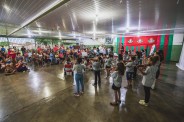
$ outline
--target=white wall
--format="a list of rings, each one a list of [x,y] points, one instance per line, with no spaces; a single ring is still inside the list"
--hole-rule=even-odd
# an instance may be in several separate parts
[[[182,45],[184,37],[184,34],[174,34],[173,41],[173,45]]]
[[[180,59],[179,63],[176,64],[177,67],[183,70],[184,70],[184,44],[182,50],[180,57]]]
[[[79,42],[81,42],[82,41],[84,45],[101,45],[101,43],[95,40],[91,39],[84,39]]]

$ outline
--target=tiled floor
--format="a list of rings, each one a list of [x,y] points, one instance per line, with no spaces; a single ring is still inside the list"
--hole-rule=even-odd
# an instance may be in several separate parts
[[[9,122],[184,122],[184,71],[179,70],[174,64],[169,64],[165,65],[162,65],[161,75],[159,81],[157,85],[157,89],[151,92],[151,99],[149,107],[139,106],[138,101],[144,97],[143,89],[141,83],[141,77],[139,76],[134,82],[133,88],[128,90],[123,88],[121,89],[122,93],[121,100],[122,98],[122,103],[117,107],[113,107],[108,104],[113,98],[113,91],[111,88],[111,83],[109,80],[103,79],[101,86],[96,89],[92,86],[93,78],[93,73],[88,70],[85,74],[85,94],[77,98],[73,96],[74,89],[73,84],[73,80],[71,76],[64,78],[63,75],[63,70],[62,65],[56,66],[33,69],[28,73],[18,73],[14,75],[10,76],[5,76],[0,73],[0,121]],[[123,86],[127,85],[126,84],[124,76]]]

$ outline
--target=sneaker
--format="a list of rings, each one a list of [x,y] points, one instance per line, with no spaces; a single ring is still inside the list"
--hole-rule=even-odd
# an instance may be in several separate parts
[[[145,102],[145,100],[140,100],[139,103],[141,103]]]
[[[148,105],[148,103],[146,103],[143,101],[139,101],[139,105],[140,104],[147,107]]]
[[[78,93],[74,93],[74,96],[79,97],[80,95]]]
[[[110,102],[110,105],[113,106],[117,106],[119,104],[116,102]]]

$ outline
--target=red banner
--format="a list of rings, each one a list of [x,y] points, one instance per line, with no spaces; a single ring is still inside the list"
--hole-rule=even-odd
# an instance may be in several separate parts
[[[124,45],[129,46],[134,46],[137,45],[135,46],[144,45],[152,45],[157,43],[158,36],[142,36],[138,37],[125,37],[125,41]]]

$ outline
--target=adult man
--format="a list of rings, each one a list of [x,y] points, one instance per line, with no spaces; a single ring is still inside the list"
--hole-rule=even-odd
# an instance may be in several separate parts
[[[2,46],[1,51],[1,52],[5,52],[7,50],[3,47],[5,46]]]
[[[96,88],[97,84],[97,76],[98,78],[98,83],[100,84],[101,83],[101,79],[100,74],[101,65],[99,61],[99,57],[98,59],[95,59],[94,64],[93,62],[92,67],[94,71],[95,79],[95,83],[94,81],[93,86],[95,86]]]
[[[26,50],[27,49],[23,46],[22,46],[21,50],[23,57],[24,55],[24,54]]]

